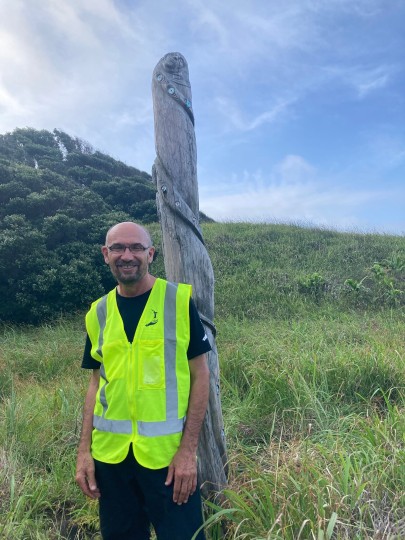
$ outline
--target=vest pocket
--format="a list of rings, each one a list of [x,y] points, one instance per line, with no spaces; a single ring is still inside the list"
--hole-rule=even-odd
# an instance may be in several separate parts
[[[163,366],[162,359],[158,356],[149,356],[145,357],[142,368],[141,387],[151,387],[162,388],[164,380],[163,373]]]
[[[139,347],[136,352],[138,356],[138,384],[139,389],[165,389],[165,383],[164,350],[163,340],[157,339],[153,340],[143,340],[139,342]]]

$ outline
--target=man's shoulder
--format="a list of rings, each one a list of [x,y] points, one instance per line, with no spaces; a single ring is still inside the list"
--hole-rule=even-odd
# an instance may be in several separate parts
[[[116,291],[115,287],[114,289],[111,290],[98,298],[92,302],[90,306],[88,311],[90,312],[90,311],[94,310],[101,301],[106,301],[109,296],[111,295],[115,295]]]
[[[165,288],[170,287],[174,287],[174,289],[178,289],[183,290],[192,291],[192,285],[188,283],[171,281],[163,278],[156,278],[156,280],[153,286],[157,288],[161,287]]]

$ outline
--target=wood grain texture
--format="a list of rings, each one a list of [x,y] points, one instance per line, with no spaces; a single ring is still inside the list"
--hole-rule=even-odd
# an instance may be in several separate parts
[[[218,354],[215,342],[214,309],[214,275],[209,255],[206,249],[199,224],[199,204],[197,174],[197,154],[191,94],[187,62],[180,53],[169,53],[158,62],[153,73],[152,88],[154,115],[156,157],[152,172],[157,190],[157,205],[162,234],[162,244],[167,279],[175,282],[190,283],[193,287],[193,296],[213,349],[208,355],[208,362],[210,370],[210,395],[208,408],[201,434],[198,454],[199,478],[204,496],[208,497],[226,485],[227,461],[220,397]]]

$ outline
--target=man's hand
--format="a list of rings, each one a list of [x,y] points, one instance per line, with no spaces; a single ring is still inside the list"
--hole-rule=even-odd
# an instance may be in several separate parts
[[[75,478],[77,483],[85,495],[93,499],[96,499],[100,497],[100,492],[97,486],[95,478],[95,470],[94,461],[90,453],[91,452],[79,452],[77,459],[76,476]]]
[[[195,492],[197,485],[197,465],[195,452],[190,452],[184,449],[179,448],[172,461],[169,466],[168,473],[165,483],[166,486],[170,485],[174,479],[173,496],[173,501],[179,505],[187,503],[190,496]]]
[[[75,480],[80,487],[84,494],[93,499],[100,498],[100,492],[97,486],[95,478],[95,470],[94,461],[90,453],[93,425],[93,413],[100,377],[100,369],[95,369],[92,374],[84,405],[82,427],[77,457],[76,475]]]
[[[181,443],[169,466],[165,484],[166,486],[170,485],[174,480],[173,493],[173,501],[179,505],[187,503],[190,496],[195,492],[197,485],[197,468],[196,455],[200,430],[205,414],[207,406],[209,391],[209,371],[206,360],[205,354],[193,358],[189,362],[191,387],[186,421],[183,432]]]

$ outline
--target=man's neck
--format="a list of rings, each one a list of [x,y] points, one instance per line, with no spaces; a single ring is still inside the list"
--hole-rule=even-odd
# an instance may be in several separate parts
[[[117,286],[117,291],[121,296],[126,297],[134,297],[143,294],[151,289],[156,281],[156,277],[149,274],[147,274],[141,281],[133,284],[127,284],[119,283]]]

